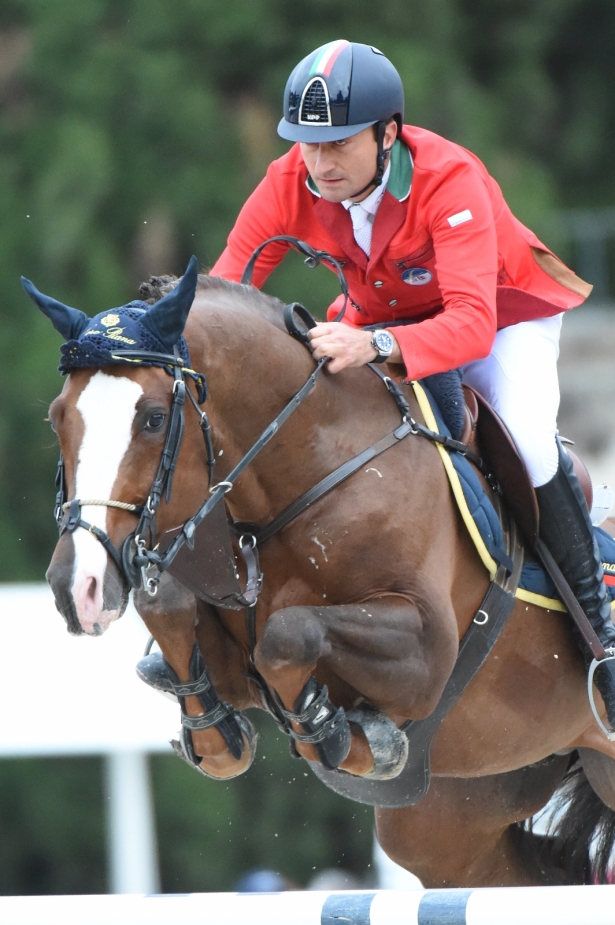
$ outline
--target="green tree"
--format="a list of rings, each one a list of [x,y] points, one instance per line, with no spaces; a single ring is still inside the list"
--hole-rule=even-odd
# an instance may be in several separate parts
[[[547,218],[555,205],[607,204],[615,199],[615,172],[611,156],[615,109],[610,92],[615,11],[609,0],[520,0],[514,4],[506,0],[381,0],[375,20],[372,0],[237,0],[232,5],[216,0],[84,0],[80,1],[7,0],[0,11],[0,265],[3,282],[0,335],[0,382],[4,399],[0,425],[0,558],[3,580],[41,577],[55,538],[50,515],[54,454],[42,423],[45,407],[62,383],[55,372],[59,339],[22,295],[17,278],[21,271],[56,296],[93,313],[127,301],[149,273],[180,272],[193,251],[205,267],[215,262],[242,201],[285,145],[274,135],[282,87],[293,64],[314,47],[340,35],[379,46],[398,64],[406,89],[408,118],[468,146],[486,161],[519,217],[557,246],[558,230]],[[322,272],[306,276],[295,258],[277,272],[267,287],[287,300],[300,299],[319,314],[336,293],[335,280]]]
[[[0,7],[0,280],[0,581],[41,579],[57,536],[51,514],[56,450],[44,420],[47,405],[63,384],[56,370],[60,339],[22,293],[18,277],[23,272],[49,293],[92,314],[126,302],[148,274],[180,273],[193,252],[206,268],[216,260],[241,204],[274,158],[287,148],[275,135],[283,85],[294,64],[315,47],[340,36],[377,45],[398,65],[405,86],[407,120],[439,132],[477,152],[500,183],[515,213],[557,248],[560,230],[548,217],[555,207],[613,205],[615,201],[613,58],[615,7],[609,0],[404,0],[358,0],[78,0],[5,0]],[[353,850],[347,866],[357,870],[368,861],[367,811],[335,798],[303,773],[300,763],[286,764],[267,739],[266,758],[245,777],[225,786],[205,781],[176,761],[154,760],[165,888],[178,890],[230,885],[230,875],[263,860],[303,882],[316,862]],[[79,857],[101,868],[102,816],[90,810],[97,786],[89,763],[25,763],[0,765],[1,889],[10,892],[85,889],[73,875],[72,823],[60,819],[59,807],[71,806],[83,816],[86,836],[76,835]],[[335,278],[322,270],[308,274],[294,255],[275,272],[266,288],[287,300],[301,300],[318,315],[336,294]],[[253,808],[252,793],[262,796],[256,824],[238,838],[229,838]],[[20,778],[33,788],[41,788],[31,806],[17,786]],[[345,848],[330,849],[331,829],[346,831]],[[87,889],[101,889],[99,872],[87,881]]]

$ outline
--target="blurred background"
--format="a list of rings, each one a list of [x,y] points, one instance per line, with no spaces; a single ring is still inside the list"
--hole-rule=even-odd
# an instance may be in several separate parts
[[[286,77],[299,59],[317,46],[341,37],[378,46],[398,67],[406,90],[406,120],[442,134],[474,151],[498,180],[514,213],[595,288],[587,306],[566,317],[562,345],[562,432],[576,441],[596,480],[614,482],[615,332],[615,4],[607,0],[343,0],[34,0],[2,0],[0,16],[0,582],[41,582],[56,539],[52,510],[56,450],[44,420],[48,403],[62,386],[57,366],[60,338],[21,292],[20,273],[32,278],[41,289],[91,315],[134,298],[139,282],[152,274],[181,273],[192,252],[206,268],[216,260],[242,203],[263,175],[269,162],[288,148],[275,134]],[[150,760],[164,891],[228,890],[249,870],[266,866],[302,888],[323,868],[337,867],[372,885],[372,811],[335,797],[292,762],[272,723],[262,718],[261,759],[245,777],[223,785],[204,780],[171,756],[157,755]],[[102,758],[49,758],[0,760],[0,893],[100,892],[108,888]],[[335,278],[324,270],[307,271],[299,258],[290,257],[268,282],[267,290],[285,299],[302,301],[317,315],[337,293]]]

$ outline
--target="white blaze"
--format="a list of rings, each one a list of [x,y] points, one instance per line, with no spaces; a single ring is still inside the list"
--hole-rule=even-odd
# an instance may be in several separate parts
[[[77,459],[75,497],[82,500],[111,500],[113,486],[117,478],[121,463],[131,441],[136,405],[143,391],[139,384],[129,378],[112,376],[99,371],[90,379],[75,405],[83,418],[84,432]],[[92,634],[96,623],[104,630],[117,614],[113,611],[103,612],[103,583],[107,560],[107,554],[102,544],[85,529],[79,528],[73,533],[75,557],[72,592],[79,619],[84,630]],[[81,510],[82,519],[107,533],[107,506],[84,505]]]

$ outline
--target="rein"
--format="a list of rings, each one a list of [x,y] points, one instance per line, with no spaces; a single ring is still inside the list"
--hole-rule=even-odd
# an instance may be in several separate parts
[[[159,466],[144,505],[111,500],[75,499],[65,502],[66,490],[63,460],[60,456],[56,479],[57,491],[55,513],[60,533],[73,532],[80,527],[87,530],[98,539],[132,588],[143,588],[152,596],[156,595],[161,573],[168,570],[183,549],[194,550],[196,531],[231,489],[239,476],[276,434],[280,428],[311,392],[328,358],[321,359],[309,377],[223,481],[213,485],[215,458],[209,421],[186,386],[186,374],[194,376],[194,371],[186,369],[176,347],[173,355],[131,350],[117,350],[113,357],[130,362],[154,361],[172,368],[174,381],[169,419]],[[232,562],[228,566],[233,572],[235,590],[222,600],[203,593],[203,598],[218,606],[254,610],[264,580],[259,568],[258,547],[284,528],[305,510],[372,459],[411,434],[418,435],[465,455],[484,472],[484,463],[467,445],[431,430],[413,419],[407,401],[397,384],[372,364],[367,364],[383,383],[394,401],[401,417],[401,423],[396,429],[339,467],[302,495],[265,526],[225,521],[228,537],[236,537],[246,568],[246,587],[241,590]],[[168,504],[171,498],[172,484],[185,426],[184,411],[186,395],[199,415],[206,452],[210,496],[193,516],[185,521],[165,552],[156,543],[156,515],[163,496]],[[130,512],[139,518],[135,531],[128,535],[119,551],[104,531],[84,520],[81,515],[81,508],[88,505],[105,506]],[[341,266],[333,257],[289,236],[278,236],[263,243],[253,254],[242,277],[242,283],[249,284],[256,260],[265,246],[276,241],[287,241],[306,256],[306,265],[313,267],[322,262],[329,262],[336,269],[344,297],[348,300],[348,287]],[[308,330],[317,323],[303,305],[293,303],[284,307],[284,318],[288,333],[309,349]],[[346,303],[335,320],[340,320],[344,313]],[[152,569],[156,570],[152,577],[147,573]]]

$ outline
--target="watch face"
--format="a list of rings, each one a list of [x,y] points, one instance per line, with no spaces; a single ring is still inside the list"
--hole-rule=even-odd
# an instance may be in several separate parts
[[[372,341],[375,347],[381,355],[389,355],[393,349],[393,337],[385,330],[375,331]]]

